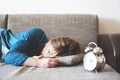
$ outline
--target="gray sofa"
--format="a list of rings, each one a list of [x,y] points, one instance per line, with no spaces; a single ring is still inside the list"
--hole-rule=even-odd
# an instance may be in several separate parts
[[[79,41],[81,45],[81,48],[82,52],[89,42],[93,41],[97,43],[98,44],[102,43],[101,39],[99,43],[99,36],[98,17],[97,15],[87,14],[12,14],[4,15],[6,14],[1,14],[0,17],[0,27],[4,28],[11,29],[13,33],[17,33],[25,30],[32,27],[37,27],[43,29],[47,35],[49,39],[59,36],[65,36],[73,38]],[[80,64],[73,66],[66,66],[68,67],[62,66],[54,68],[39,68],[20,66],[13,66],[8,64],[2,63],[0,63],[0,80],[107,80],[105,79],[112,80],[119,80],[120,78],[120,74],[116,71],[114,67],[112,68],[111,66],[113,65],[106,63],[105,67],[103,71],[98,73],[85,71],[81,61],[81,63]],[[106,55],[105,57],[109,60],[108,57]],[[112,74],[112,77],[108,77],[111,76]],[[111,61],[107,61],[109,62]]]

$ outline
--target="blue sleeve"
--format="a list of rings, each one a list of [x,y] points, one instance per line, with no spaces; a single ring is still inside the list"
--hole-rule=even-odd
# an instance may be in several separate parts
[[[4,59],[5,63],[10,64],[12,64],[18,66],[22,65],[22,64],[28,57],[28,56],[20,52],[16,51],[11,51],[6,55],[5,54]]]
[[[48,39],[45,33],[42,29],[38,28],[32,28],[27,31],[30,37],[29,37],[32,47],[35,48],[39,47],[44,44],[48,42]]]
[[[44,44],[48,42],[48,39],[45,33],[42,29],[38,28],[31,28],[23,32],[21,32],[17,34],[15,34],[15,37],[20,40],[23,39],[25,39],[30,42],[30,43],[34,49],[39,48],[44,45]]]
[[[22,64],[29,56],[28,57],[26,53],[29,49],[29,43],[27,41],[23,40],[18,42],[12,46],[7,54],[2,56],[2,57],[5,62],[5,63],[10,64],[16,65],[17,66],[22,65]]]

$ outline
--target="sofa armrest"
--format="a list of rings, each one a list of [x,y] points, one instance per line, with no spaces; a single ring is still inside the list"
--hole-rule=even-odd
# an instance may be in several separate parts
[[[120,73],[120,34],[102,34],[100,35],[99,36],[99,41],[98,42],[100,43],[98,43],[101,48],[103,49],[105,57],[106,57],[106,62],[110,65],[117,71]]]

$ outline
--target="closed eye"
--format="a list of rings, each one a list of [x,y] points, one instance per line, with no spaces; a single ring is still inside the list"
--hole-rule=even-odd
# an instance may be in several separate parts
[[[50,53],[49,49],[48,52],[49,53]]]

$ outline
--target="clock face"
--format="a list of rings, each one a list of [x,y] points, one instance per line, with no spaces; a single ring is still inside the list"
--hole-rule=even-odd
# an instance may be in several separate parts
[[[89,53],[85,54],[83,61],[83,65],[85,69],[91,71],[95,69],[97,65],[97,59],[94,53],[92,52],[87,52]]]

